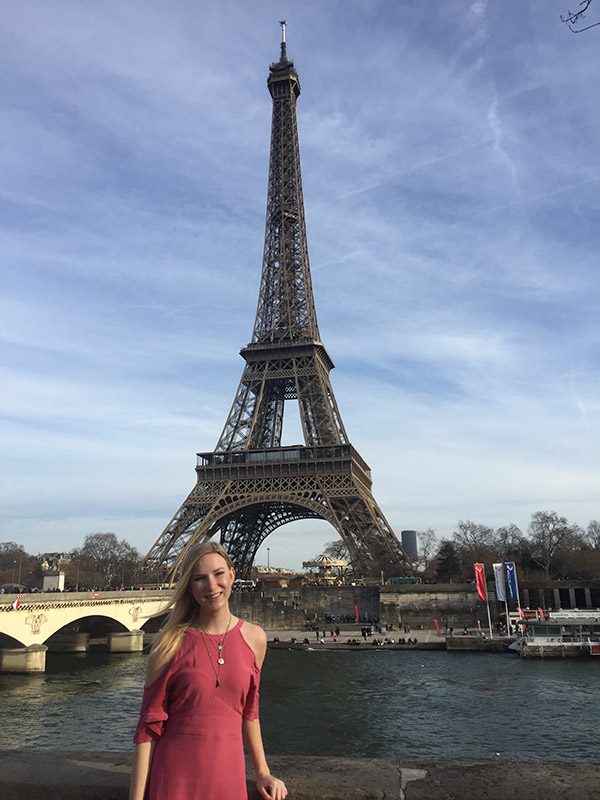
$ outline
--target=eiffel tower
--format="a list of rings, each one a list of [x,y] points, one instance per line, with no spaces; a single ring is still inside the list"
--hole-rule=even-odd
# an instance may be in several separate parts
[[[309,266],[295,106],[301,90],[298,75],[286,52],[285,25],[282,21],[281,59],[270,66],[267,84],[273,103],[266,227],[261,283],[252,341],[240,351],[246,363],[234,401],[215,451],[197,454],[197,484],[144,559],[142,569],[162,580],[172,580],[187,549],[194,543],[217,536],[234,561],[239,577],[248,578],[257,550],[268,535],[281,526],[295,520],[317,518],[327,520],[338,532],[348,549],[354,571],[360,575],[405,573],[407,564],[405,552],[372,496],[370,469],[348,439],[328,376],[334,365],[321,340],[317,323]],[[297,401],[304,440],[304,445],[281,446],[285,401]]]

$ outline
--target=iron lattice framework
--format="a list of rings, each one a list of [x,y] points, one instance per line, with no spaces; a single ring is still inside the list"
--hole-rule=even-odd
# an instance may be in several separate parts
[[[320,339],[311,282],[305,223],[295,105],[301,89],[295,66],[287,58],[284,23],[280,61],[271,65],[267,83],[273,104],[266,228],[261,284],[252,342],[240,352],[246,363],[234,402],[214,452],[198,454],[196,486],[144,559],[144,568],[162,580],[172,580],[186,551],[193,543],[218,536],[235,562],[239,577],[248,577],[257,549],[269,534],[287,522],[316,517],[330,522],[345,542],[355,571],[364,574],[397,573],[406,567],[406,555],[372,495],[370,469],[349,442],[328,377],[334,365]],[[281,446],[285,401],[297,401],[305,445]]]

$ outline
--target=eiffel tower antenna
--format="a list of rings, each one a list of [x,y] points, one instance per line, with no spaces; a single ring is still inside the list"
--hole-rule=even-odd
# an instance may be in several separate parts
[[[301,91],[298,75],[286,52],[285,21],[281,21],[282,40],[280,61],[270,65],[267,83],[273,104],[265,238],[258,304],[252,340],[240,353],[246,363],[231,410],[214,451],[197,454],[197,484],[144,559],[141,567],[159,580],[172,580],[187,549],[194,543],[218,536],[234,561],[239,577],[248,577],[259,545],[277,528],[293,520],[317,518],[328,520],[347,545],[354,571],[361,575],[398,574],[407,571],[406,554],[371,494],[371,471],[348,439],[328,375],[334,365],[319,336],[309,265],[295,105]],[[292,403],[299,413],[304,443],[288,447],[281,444],[285,403]]]
[[[281,54],[280,61],[283,62],[287,61],[285,31],[286,33],[286,20],[280,21],[282,39],[281,42]]]

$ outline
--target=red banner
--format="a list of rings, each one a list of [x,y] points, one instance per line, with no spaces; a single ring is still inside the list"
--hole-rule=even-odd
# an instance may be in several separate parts
[[[435,625],[435,627],[437,631],[437,636],[440,637],[441,637],[441,633],[439,625],[437,618],[433,618],[433,621]]]
[[[355,619],[357,623],[359,620],[359,608],[357,604],[356,603],[354,607],[355,609]]]
[[[484,565],[481,563],[474,564],[475,576],[476,587],[478,595],[483,601],[487,601],[486,583],[485,576]]]

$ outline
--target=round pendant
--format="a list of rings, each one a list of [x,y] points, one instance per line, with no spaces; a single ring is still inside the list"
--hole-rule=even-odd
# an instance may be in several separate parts
[[[223,658],[221,657],[219,657],[217,661],[217,662],[219,665],[223,665],[225,663]]]

